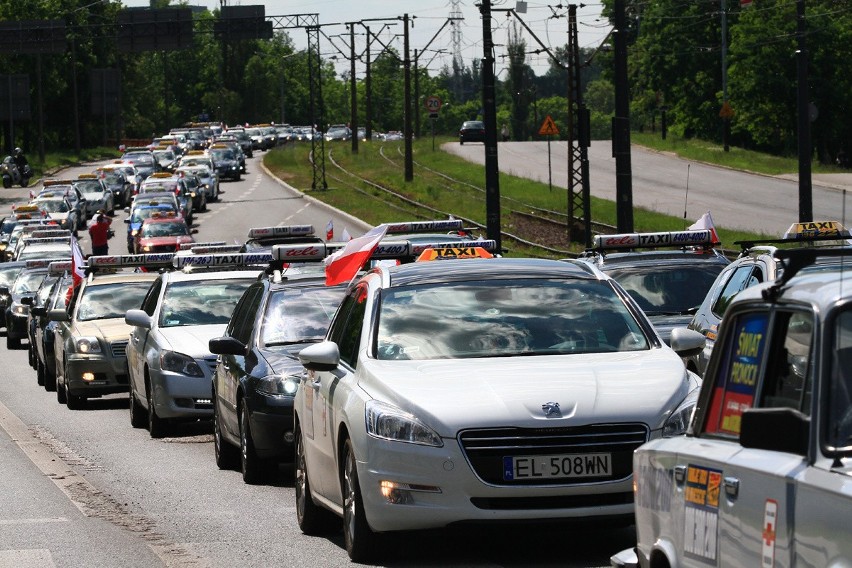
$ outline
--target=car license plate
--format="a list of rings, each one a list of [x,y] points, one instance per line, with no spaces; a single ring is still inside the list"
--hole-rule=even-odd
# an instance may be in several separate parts
[[[612,476],[611,453],[597,453],[595,454],[570,454],[531,456],[507,456],[503,458],[504,474],[504,480],[551,479],[563,479]]]
[[[105,385],[107,384],[107,380],[95,380],[90,382],[87,384],[94,385]]]

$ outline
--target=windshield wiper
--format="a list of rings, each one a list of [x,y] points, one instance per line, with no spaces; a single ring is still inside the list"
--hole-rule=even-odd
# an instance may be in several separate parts
[[[305,339],[282,341],[271,342],[263,344],[265,347],[280,346],[295,345],[307,343],[318,343],[324,340],[324,338],[309,338]]]

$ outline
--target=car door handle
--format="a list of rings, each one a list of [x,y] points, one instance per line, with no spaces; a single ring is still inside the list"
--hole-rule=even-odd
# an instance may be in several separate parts
[[[319,391],[321,387],[321,379],[317,379],[309,382],[309,386],[315,391]]]
[[[739,485],[740,481],[736,478],[730,477],[724,477],[723,484],[725,489],[725,493],[732,499],[736,499],[738,495]]]
[[[685,465],[677,465],[674,469],[674,476],[675,480],[678,485],[683,484],[686,478],[686,474],[687,468]]]

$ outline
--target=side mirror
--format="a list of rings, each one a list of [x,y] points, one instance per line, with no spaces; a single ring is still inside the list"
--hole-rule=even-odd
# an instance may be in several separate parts
[[[698,332],[687,328],[674,328],[671,333],[670,344],[673,350],[680,356],[685,358],[700,354],[704,349],[706,342],[705,336]]]
[[[32,296],[24,296],[20,298],[20,303],[24,305],[31,306],[32,306],[34,301],[34,297]]]
[[[740,443],[742,447],[784,452],[804,456],[808,454],[808,441],[810,425],[810,418],[799,411],[791,408],[752,408],[744,411],[741,418]]]
[[[0,286],[0,295],[4,295],[6,296],[10,295],[10,291],[8,286]]]
[[[131,222],[129,218],[125,218],[124,221],[125,224],[130,224],[130,222]]]
[[[127,310],[125,317],[125,323],[132,326],[139,327],[150,330],[152,326],[152,319],[145,311],[137,309]]]
[[[71,320],[71,315],[62,308],[54,308],[47,313],[48,320],[51,321],[63,322],[67,322]]]
[[[38,317],[42,317],[46,316],[47,311],[45,307],[41,306],[34,306],[30,308],[30,313],[34,316]]]
[[[211,339],[208,342],[208,348],[211,353],[219,355],[245,355],[247,350],[247,346],[238,340],[232,337],[225,336]]]
[[[336,343],[329,341],[323,341],[323,342],[307,347],[298,353],[299,360],[306,369],[316,371],[330,371],[335,369],[339,366],[340,358],[339,349]]]

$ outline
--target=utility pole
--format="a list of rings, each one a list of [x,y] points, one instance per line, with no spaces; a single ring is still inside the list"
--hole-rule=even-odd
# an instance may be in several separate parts
[[[405,141],[404,178],[406,182],[413,181],[413,159],[412,136],[412,112],[411,89],[411,62],[409,56],[409,16],[406,12],[403,19],[404,23],[404,58],[403,62],[404,72],[404,136]]]
[[[480,11],[482,18],[483,40],[484,55],[482,61],[482,80],[483,90],[482,95],[484,124],[485,128],[485,174],[486,196],[486,229],[488,239],[494,240],[498,251],[502,250],[501,239],[499,172],[497,137],[494,48],[491,29],[491,0],[481,0]]]
[[[414,132],[418,140],[421,135],[421,121],[420,117],[421,113],[420,100],[419,77],[419,66],[418,68],[419,57],[422,53],[415,49],[414,52],[414,122]]]
[[[367,141],[372,141],[372,95],[371,72],[371,55],[370,51],[371,37],[370,27],[365,25],[367,42],[366,45],[366,62],[365,85],[365,137]]]
[[[616,191],[617,225],[619,233],[633,233],[632,171],[631,166],[629,104],[627,61],[627,29],[625,11],[625,0],[614,0],[614,19],[615,29],[613,30],[615,79],[615,116],[613,120],[613,152],[616,163]]]
[[[726,0],[721,0],[721,55],[722,77],[723,105],[721,114],[723,121],[723,148],[725,152],[729,152],[730,121],[727,85],[727,13]]]
[[[808,83],[808,56],[806,35],[805,0],[796,0],[797,12],[797,100],[798,122],[798,175],[799,197],[799,222],[809,222],[813,220],[812,201],[811,165],[812,152],[811,147],[810,118],[810,107]]]
[[[350,118],[351,140],[351,151],[354,155],[358,153],[357,116],[357,95],[355,71],[355,63],[356,59],[355,52],[355,36],[354,31],[355,23],[349,25],[350,35],[350,101],[351,109]]]

